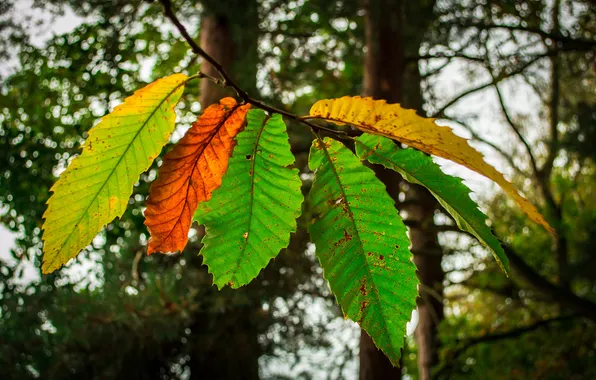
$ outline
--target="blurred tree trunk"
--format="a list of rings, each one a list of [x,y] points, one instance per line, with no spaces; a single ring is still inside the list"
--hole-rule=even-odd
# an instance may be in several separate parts
[[[443,297],[443,288],[444,272],[442,266],[442,260],[443,250],[439,243],[434,221],[435,211],[439,208],[439,204],[429,191],[420,186],[408,184],[403,210],[407,213],[406,219],[411,222],[410,235],[414,257],[420,282],[420,296],[417,303],[418,317],[418,324],[415,332],[418,354],[417,358],[419,379],[426,380],[432,378],[432,369],[438,362],[439,343],[438,332],[438,326],[444,318]],[[407,2],[404,7],[404,16],[408,23],[404,35],[406,47],[405,52],[406,56],[416,58],[419,54],[419,50],[428,29],[436,17],[433,11],[435,0],[422,0],[418,2]],[[418,113],[425,116],[422,110],[423,100],[421,85],[421,76],[419,71],[417,59],[412,59],[406,67],[404,77],[404,98],[402,104],[405,108],[417,109]]]
[[[200,41],[200,46],[228,71],[234,58],[234,44],[230,30],[228,17],[208,14],[202,16],[201,20]],[[214,103],[218,102],[222,98],[233,94],[230,89],[224,88],[214,83],[210,79],[202,78],[200,84],[200,94],[199,101],[203,109]],[[202,72],[212,77],[219,78],[219,74],[211,64],[203,60],[201,67]]]
[[[421,80],[416,59],[411,66],[406,66],[406,54],[416,56],[426,29],[432,20],[434,1],[423,1],[414,4],[396,0],[368,0],[364,2],[365,12],[365,25],[366,51],[364,72],[363,95],[386,100],[391,103],[400,103],[406,107],[421,110],[423,102],[420,84]],[[437,326],[443,318],[442,285],[444,274],[441,266],[442,250],[438,242],[437,234],[434,230],[434,213],[437,207],[437,203],[430,193],[421,187],[408,185],[406,209],[409,218],[417,227],[409,229],[421,286],[421,297],[418,301],[419,322],[416,333],[420,379],[429,379],[432,366],[437,363],[438,353]],[[362,330],[360,341],[360,379],[401,379],[401,368],[393,367],[385,355],[375,347],[370,337]],[[395,172],[381,168],[374,167],[378,177],[386,185],[389,193],[398,204],[401,177]]]
[[[370,0],[364,2],[365,12],[365,24],[366,52],[364,65],[363,88],[362,96],[369,96],[378,99],[384,99],[393,104],[402,100],[404,61],[401,14],[399,1],[385,0]],[[387,357],[374,344],[371,338],[365,331],[361,330],[359,359],[360,363],[360,372],[359,376],[361,380],[378,379],[401,379],[401,368],[393,366]],[[401,177],[397,173],[379,166],[373,166],[377,176],[386,186],[393,199],[397,202]]]
[[[189,364],[191,371],[191,379],[243,379],[250,380],[259,378],[258,360],[260,356],[261,349],[258,341],[259,327],[255,325],[253,315],[260,310],[260,302],[249,294],[240,295],[249,291],[245,288],[235,290],[234,299],[227,299],[224,310],[210,310],[196,313],[188,340],[193,348]],[[201,18],[200,43],[202,48],[223,66],[225,70],[238,79],[240,86],[252,93],[256,87],[257,55],[256,51],[258,36],[257,4],[253,1],[242,2],[242,12],[227,12],[218,2],[204,1],[205,11]],[[222,87],[207,79],[201,79],[199,101],[203,109],[225,97],[235,95],[234,91]],[[211,64],[203,60],[200,71],[219,79],[219,74]],[[248,301],[243,305],[234,304],[239,297]],[[245,29],[245,33],[238,33],[240,25]],[[196,265],[201,265],[200,259],[195,261]],[[221,298],[229,294],[222,291]],[[205,231],[201,228],[199,234],[203,235]],[[253,30],[246,30],[252,26]]]

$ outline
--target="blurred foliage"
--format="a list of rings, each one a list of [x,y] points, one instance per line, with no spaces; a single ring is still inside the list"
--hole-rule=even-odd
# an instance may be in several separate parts
[[[24,25],[8,25],[5,30],[19,36],[4,53],[18,52],[16,71],[2,81],[0,97],[0,221],[17,235],[16,248],[1,263],[0,367],[13,378],[195,378],[216,373],[225,378],[254,377],[261,357],[264,364],[282,355],[289,368],[301,359],[295,353],[306,348],[329,350],[324,321],[331,320],[338,314],[311,249],[307,251],[308,238],[303,228],[294,235],[290,246],[252,284],[237,291],[217,291],[197,254],[200,243],[195,232],[183,254],[174,256],[145,255],[147,238],[142,212],[150,181],[155,178],[157,162],[139,181],[124,217],[108,226],[85,252],[57,275],[39,276],[41,248],[41,219],[52,183],[78,150],[91,126],[125,97],[145,83],[172,72],[193,72],[200,67],[184,44],[166,24],[160,4],[137,1],[54,1],[34,3],[34,11],[59,15],[69,8],[85,20],[70,33],[51,38],[42,48],[31,43]],[[178,110],[179,130],[174,135],[177,140],[199,112],[197,87],[189,87]],[[202,5],[191,1],[177,3],[177,13],[195,35]],[[305,155],[300,147],[304,130],[293,133],[294,149],[302,155],[299,165],[305,171]],[[308,305],[320,304],[320,316],[307,316]],[[10,16],[16,5],[9,3],[0,10],[0,16]],[[336,363],[325,359],[319,366],[342,365],[342,351]],[[311,377],[317,366],[310,365],[303,376]],[[303,226],[308,214],[306,210],[298,223]],[[320,51],[312,53],[323,63]],[[264,78],[261,87],[267,86],[270,78]],[[245,63],[257,65],[250,56]],[[256,88],[245,80],[243,86]],[[241,363],[231,367],[231,359]],[[313,35],[320,26],[312,26]],[[304,190],[311,186],[306,180]]]
[[[333,378],[346,378],[346,363],[354,360],[355,351],[349,342],[333,343],[327,331],[337,312],[303,227],[289,246],[252,284],[237,291],[215,289],[198,255],[198,231],[180,256],[145,256],[147,233],[141,216],[149,182],[155,178],[155,166],[141,177],[124,218],[111,224],[69,267],[51,276],[40,277],[40,224],[51,185],[80,146],[91,126],[128,94],[148,82],[172,72],[194,73],[200,66],[163,15],[159,3],[136,0],[33,0],[31,11],[56,17],[70,9],[81,19],[81,25],[38,46],[31,41],[36,19],[18,19],[17,0],[0,1],[0,59],[17,67],[0,81],[0,222],[17,235],[16,248],[0,264],[0,369],[11,378],[195,378],[202,375],[196,368],[210,368],[234,378],[230,357],[252,369],[259,360],[261,376],[276,378],[312,378],[326,372]],[[448,233],[444,238],[450,252],[444,259],[448,279],[444,302],[447,316],[440,333],[443,346],[437,374],[451,378],[595,378],[596,330],[594,323],[570,313],[516,277],[506,278],[475,241]],[[439,110],[447,101],[439,82],[456,71],[468,85],[489,71],[497,78],[505,78],[526,61],[537,59],[520,79],[540,97],[539,124],[521,114],[512,116],[523,134],[534,136],[530,143],[540,165],[545,162],[552,144],[541,125],[549,123],[551,90],[549,46],[541,36],[488,27],[496,23],[551,31],[552,2],[541,0],[440,0],[435,2],[436,21],[425,36],[406,31],[412,39],[423,39],[419,55],[446,56],[430,60],[407,57],[409,63],[419,62],[426,110]],[[360,1],[293,1],[262,0],[258,4],[258,57],[248,56],[246,72],[234,67],[246,86],[273,105],[305,115],[315,100],[361,93],[364,28]],[[569,253],[570,288],[578,295],[595,301],[596,192],[594,51],[564,51],[559,54],[560,92],[557,155],[547,183],[562,211],[560,218],[545,206],[544,211],[565,235]],[[559,274],[553,241],[540,227],[532,225],[498,194],[487,207],[496,233],[542,275],[556,284]],[[564,38],[593,40],[596,33],[596,5],[589,1],[561,0],[562,14]],[[513,180],[536,203],[544,203],[535,177],[525,175],[531,168],[516,141],[510,145]],[[207,9],[217,14],[227,2],[171,1],[194,37],[198,35],[200,15]],[[289,122],[292,146],[306,191],[311,184],[306,162],[310,136],[303,127]],[[180,128],[173,136],[178,140],[199,112],[198,87],[189,87],[178,111]],[[416,379],[416,346],[409,336],[404,355],[404,373]],[[324,359],[317,362],[306,353],[320,350]],[[299,224],[310,218],[306,201]],[[272,369],[278,358],[289,368]],[[324,318],[311,315],[314,304]],[[469,113],[450,116],[474,119]],[[348,326],[340,324],[343,337]]]
[[[558,70],[554,76],[560,85],[557,94],[553,84],[553,60],[547,56],[522,73],[524,82],[540,100],[542,109],[513,112],[509,107],[509,117],[522,136],[539,136],[536,140],[529,139],[529,146],[543,174],[537,176],[519,174],[532,171],[527,153],[513,152],[510,162],[516,164],[514,182],[522,185],[530,199],[542,200],[550,222],[557,227],[559,238],[557,242],[537,226],[527,223],[525,217],[509,206],[505,196],[499,193],[489,201],[488,212],[496,234],[541,275],[552,283],[559,284],[561,276],[568,277],[571,291],[591,301],[596,300],[596,278],[594,274],[596,236],[594,226],[596,222],[596,163],[593,149],[596,102],[594,89],[596,72],[593,66],[594,50],[574,51],[557,54]],[[470,264],[450,273],[445,302],[448,316],[439,331],[442,342],[441,363],[436,369],[436,378],[480,378],[513,379],[586,379],[596,377],[596,324],[553,301],[548,294],[539,292],[517,276],[508,279],[499,275],[499,269],[469,238],[454,244],[454,252]],[[450,11],[452,17],[458,17],[460,21],[453,23],[454,18],[444,18],[441,29],[451,25],[451,33],[467,33],[472,44],[477,44],[476,49],[492,59],[487,66],[498,74],[507,71],[507,61],[528,60],[541,55],[541,39],[531,44],[527,37],[515,37],[514,33],[483,33],[481,28],[476,29],[477,33],[461,26],[467,18],[474,18],[478,23],[519,25],[548,31],[552,29],[552,3],[539,1],[509,2],[504,1],[472,6],[462,4]],[[574,1],[561,1],[561,33],[572,38],[594,40],[596,13],[593,3]],[[542,125],[550,125],[553,112],[551,100],[555,92],[558,99],[557,141],[553,142],[552,134],[539,131]],[[563,243],[568,256],[569,269],[563,272],[557,260]],[[546,187],[553,197],[556,208],[546,202],[540,181],[545,181]],[[506,59],[506,43],[514,43],[516,58]],[[526,115],[538,111],[538,124]],[[555,48],[563,49],[566,42],[560,42]],[[487,50],[487,46],[495,46],[496,51]],[[500,41],[500,45],[491,45],[491,41]],[[437,34],[438,39],[451,40]],[[551,152],[555,159],[549,164]]]

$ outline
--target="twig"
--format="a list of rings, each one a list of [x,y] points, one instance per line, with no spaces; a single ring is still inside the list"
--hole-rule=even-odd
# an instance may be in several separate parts
[[[220,75],[220,79],[210,77],[203,73],[199,73],[200,76],[212,80],[223,87],[228,87],[234,89],[237,94],[242,100],[268,112],[280,114],[290,119],[297,121],[317,130],[323,130],[339,136],[347,136],[346,132],[333,129],[313,124],[292,113],[268,105],[252,97],[237,84],[230,76],[219,62],[212,57],[194,41],[173,11],[170,0],[159,0],[163,6],[165,15],[176,27],[188,44],[193,52],[200,56],[213,66]]]
[[[444,114],[447,109],[456,103],[463,98],[471,94],[482,90],[495,85],[496,84],[505,79],[521,73],[537,61],[543,57],[538,56],[531,59],[517,68],[517,69],[507,74],[500,75],[494,79],[490,82],[468,90],[462,93],[454,98],[433,114],[431,117],[435,118],[439,116]]]
[[[504,149],[497,144],[491,141],[484,138],[474,131],[472,127],[467,124],[464,121],[451,118],[445,117],[445,119],[453,122],[458,124],[467,130],[471,135],[472,139],[482,143],[492,148],[504,158],[509,164],[513,170],[514,170],[523,177],[528,177],[528,173],[521,169],[515,163],[512,154],[507,153]],[[442,118],[443,118],[443,115],[438,115]]]
[[[133,262],[131,270],[131,276],[133,285],[137,285],[139,281],[139,277],[138,268],[141,258],[142,259],[143,255],[143,251],[139,249],[136,254],[134,259]]]
[[[543,38],[562,43],[565,46],[566,50],[586,50],[588,51],[596,49],[596,40],[580,39],[564,36],[557,32],[551,33],[544,31],[539,28],[535,28],[526,26],[516,25],[497,24],[482,22],[477,22],[473,20],[462,20],[460,19],[449,24],[457,26],[464,27],[474,27],[481,30],[498,29],[504,29],[512,31],[520,31],[538,35]]]

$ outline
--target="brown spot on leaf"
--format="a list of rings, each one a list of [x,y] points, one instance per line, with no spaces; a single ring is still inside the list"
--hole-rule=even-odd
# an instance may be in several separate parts
[[[344,238],[346,242],[352,240],[352,236],[349,234],[348,233],[346,229],[344,229]]]

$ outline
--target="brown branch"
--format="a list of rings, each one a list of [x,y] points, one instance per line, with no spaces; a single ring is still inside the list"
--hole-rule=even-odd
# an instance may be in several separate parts
[[[200,56],[212,65],[220,75],[220,79],[208,77],[223,87],[228,87],[234,89],[238,96],[244,101],[271,113],[277,113],[304,124],[315,130],[323,130],[331,133],[339,137],[348,137],[345,132],[313,124],[305,120],[301,119],[295,114],[270,106],[250,96],[233,80],[220,63],[203,50],[192,38],[184,26],[177,17],[172,9],[171,0],[159,0],[163,6],[166,17],[174,24],[194,53]],[[200,76],[207,77],[206,74],[199,73]]]
[[[450,107],[456,103],[463,98],[471,94],[482,90],[495,85],[503,80],[514,76],[521,73],[537,61],[543,57],[534,57],[518,67],[510,73],[504,74],[494,77],[492,81],[484,84],[475,88],[470,89],[462,93],[454,98],[433,114],[431,117],[435,118],[444,116],[444,112]]]
[[[484,138],[478,134],[468,125],[464,122],[460,120],[452,119],[447,119],[460,125],[466,129],[471,135],[473,140],[476,140],[490,147],[500,154],[517,173],[524,177],[528,177],[528,173],[518,167],[515,163],[512,155],[506,152],[498,145]]]
[[[143,250],[139,249],[136,254],[132,264],[131,273],[132,283],[133,285],[137,285],[139,281],[139,277],[138,268],[140,262],[143,256]]]
[[[460,52],[452,52],[450,53],[427,54],[423,55],[406,57],[406,62],[415,62],[420,60],[441,59],[459,58],[481,63],[486,63],[487,61],[485,57],[464,54]],[[561,49],[554,49],[539,53],[529,53],[519,52],[508,54],[501,54],[498,56],[504,59],[519,58],[525,58],[538,59],[547,57],[551,57],[560,53],[560,52],[569,51],[561,47]],[[523,47],[519,48],[523,50]],[[577,49],[573,50],[577,52]]]
[[[521,278],[525,280],[528,284],[541,293],[564,308],[567,308],[588,319],[596,322],[596,303],[588,299],[580,297],[566,288],[554,284],[539,274],[522,259],[512,248],[507,245],[503,245],[505,251],[509,259],[512,270]]]
[[[448,354],[449,358],[445,358],[441,367],[437,369],[434,375],[435,378],[439,378],[449,370],[455,366],[457,358],[466,351],[476,345],[484,343],[490,343],[519,337],[525,334],[542,328],[549,327],[551,324],[573,319],[577,317],[576,315],[568,315],[539,321],[531,325],[503,332],[485,335],[467,339],[463,341],[461,346]]]
[[[421,55],[417,56],[413,56],[405,57],[406,63],[415,62],[420,60],[439,59],[445,59],[460,58],[468,60],[473,61],[484,63],[484,59],[482,57],[478,57],[469,55],[459,52],[453,52],[449,53],[442,53]]]
[[[552,33],[541,30],[543,29],[538,28],[516,25],[497,24],[482,22],[478,22],[471,20],[457,20],[450,23],[452,25],[469,28],[470,27],[475,27],[482,30],[495,29],[504,29],[512,31],[519,31],[534,34],[546,39],[549,39],[555,42],[561,43],[566,50],[596,50],[596,41],[590,40],[567,37],[558,33]]]
[[[533,288],[549,299],[563,307],[573,311],[579,315],[596,322],[596,303],[588,299],[578,296],[574,293],[566,288],[554,284],[537,272],[531,267],[508,245],[502,244],[505,252],[509,260],[510,266],[516,277],[521,278]],[[466,234],[472,238],[477,239],[472,235],[466,231],[462,231],[456,226],[446,225],[436,226],[438,232],[456,232]],[[406,220],[403,222],[409,227],[416,227],[416,221]]]
[[[524,146],[527,154],[528,154],[534,175],[538,178],[538,174],[539,170],[537,166],[536,160],[532,150],[529,144],[521,132],[521,128],[516,125],[509,114],[505,104],[504,99],[500,90],[497,83],[494,86],[499,100],[500,106],[504,116],[510,127]]]

